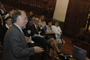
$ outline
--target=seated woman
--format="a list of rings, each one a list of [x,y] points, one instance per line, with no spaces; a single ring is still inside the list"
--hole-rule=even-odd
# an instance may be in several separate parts
[[[3,44],[3,43],[4,41],[3,42],[4,38],[6,32],[10,27],[11,25],[12,27],[12,23],[11,19],[12,21],[11,17],[7,17],[5,21],[6,23],[4,27],[3,25],[0,29],[0,38],[2,46]]]
[[[44,38],[48,39],[47,41],[50,42],[51,42],[51,43],[54,47],[58,54],[61,54],[61,52],[57,46],[57,45],[54,38],[52,37],[54,36],[49,37],[51,36],[49,35],[54,35],[54,33],[51,28],[52,24],[52,21],[50,19],[46,24],[48,25],[44,26],[45,34],[48,36]],[[49,56],[53,56],[50,54],[52,53],[52,49],[50,49],[50,50]],[[48,37],[49,38],[47,38],[47,37]]]
[[[65,41],[61,38],[62,32],[62,31],[59,25],[59,21],[55,21],[53,27],[52,25],[52,30],[55,34],[56,40],[55,40],[57,44],[58,42],[58,46],[59,48],[61,52],[63,47],[65,43]]]

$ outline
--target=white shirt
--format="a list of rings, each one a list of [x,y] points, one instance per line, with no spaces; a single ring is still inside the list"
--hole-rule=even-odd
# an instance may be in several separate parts
[[[6,24],[5,23],[6,28],[10,29],[8,28],[11,28]],[[10,26],[12,26],[11,24]]]
[[[34,23],[36,29],[39,27]]]
[[[14,23],[14,25],[16,25],[20,30],[23,34],[24,34],[20,26]]]
[[[41,20],[40,18],[39,23],[42,27],[43,29],[44,27],[45,25],[46,27],[46,22],[45,21],[41,21]]]
[[[59,36],[60,38],[61,34],[60,32],[62,32],[62,31],[60,27],[61,26],[53,26],[55,25],[51,26],[53,32],[54,32],[57,38]]]
[[[3,14],[4,14],[4,10],[2,9],[0,9],[2,13]]]

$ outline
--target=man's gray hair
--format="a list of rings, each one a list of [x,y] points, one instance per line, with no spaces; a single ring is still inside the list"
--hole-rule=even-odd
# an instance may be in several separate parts
[[[25,12],[26,11],[19,10],[15,12],[14,12],[12,16],[12,21],[14,24],[17,20],[17,18],[20,18],[21,20],[21,12]]]

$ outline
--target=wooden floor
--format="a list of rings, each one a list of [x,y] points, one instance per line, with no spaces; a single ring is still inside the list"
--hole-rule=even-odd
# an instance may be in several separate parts
[[[64,47],[63,48],[63,52],[65,53],[72,54],[73,52],[73,47],[72,40],[74,39],[66,36],[62,36],[63,40],[64,39],[66,43]],[[34,60],[40,60],[40,56],[42,55],[39,54],[35,54],[35,56]],[[54,59],[50,59],[47,55],[46,60],[56,60],[53,58]]]
[[[63,48],[63,52],[71,54],[73,53],[73,47],[72,40],[74,39],[66,36],[62,36],[62,37],[65,41],[66,43],[64,47]]]
[[[62,36],[63,40],[64,39],[66,43],[64,47],[63,48],[63,52],[65,53],[72,54],[73,52],[73,46],[72,41],[73,39],[69,37],[65,36]],[[41,56],[41,54],[35,54],[34,56],[34,60],[40,60]],[[56,60],[54,59],[55,58],[51,59],[47,56],[46,55],[46,60]],[[31,59],[30,58],[30,60],[31,60]]]

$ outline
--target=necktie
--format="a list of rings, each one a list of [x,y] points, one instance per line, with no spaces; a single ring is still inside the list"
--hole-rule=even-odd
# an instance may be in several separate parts
[[[38,31],[38,27],[36,27],[36,31]]]

